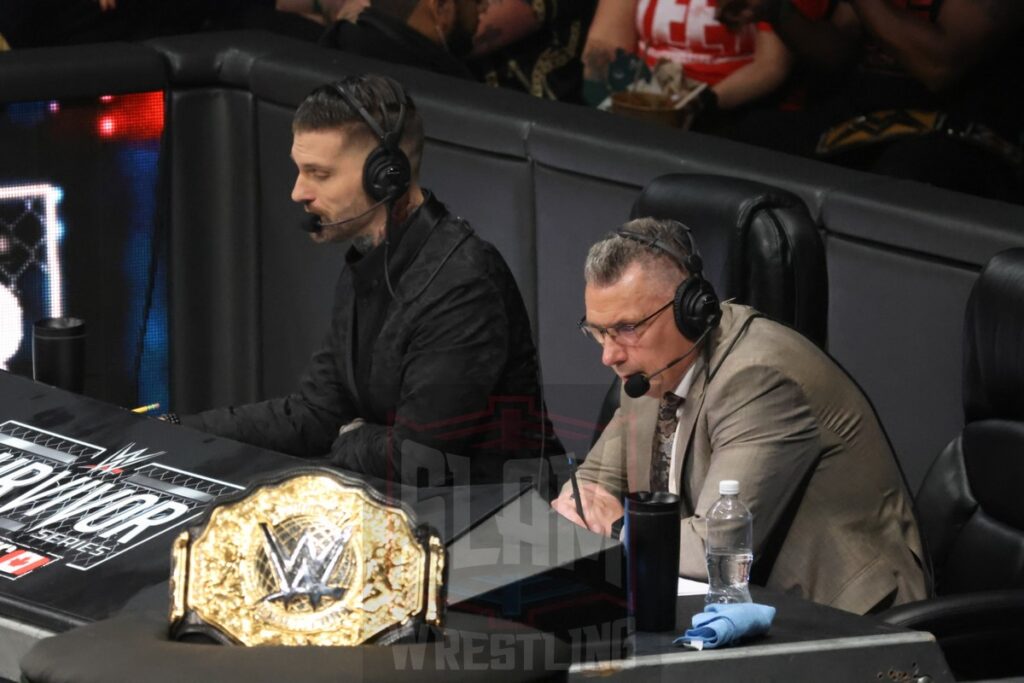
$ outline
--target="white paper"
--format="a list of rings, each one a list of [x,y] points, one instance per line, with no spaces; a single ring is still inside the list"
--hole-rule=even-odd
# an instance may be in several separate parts
[[[680,577],[678,580],[678,596],[697,595],[706,595],[708,588],[708,583]]]

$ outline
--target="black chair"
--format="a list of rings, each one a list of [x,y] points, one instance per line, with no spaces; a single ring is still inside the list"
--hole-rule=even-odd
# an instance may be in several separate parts
[[[964,329],[963,400],[966,427],[940,454],[926,474],[916,500],[922,533],[933,565],[937,597],[890,610],[883,617],[891,623],[934,632],[953,671],[963,680],[1024,675],[1024,554],[1024,398],[1024,249],[1013,249],[993,256],[974,285],[967,306]]]
[[[689,174],[670,174],[655,179],[644,188],[632,208],[631,217],[653,217],[679,220],[691,228],[704,263],[704,274],[715,287],[719,297],[754,307],[770,318],[793,327],[823,348],[826,343],[828,287],[823,241],[803,201],[791,192],[753,181],[725,176]],[[620,382],[616,379],[604,399],[597,423],[594,442],[619,406]]]

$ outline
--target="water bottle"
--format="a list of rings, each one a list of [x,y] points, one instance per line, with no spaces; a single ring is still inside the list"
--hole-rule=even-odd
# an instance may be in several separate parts
[[[739,498],[739,482],[734,480],[724,480],[719,483],[720,497],[709,510],[706,518],[707,528],[706,555],[709,586],[705,603],[734,603],[751,602],[748,581],[753,558],[752,551],[752,515]]]

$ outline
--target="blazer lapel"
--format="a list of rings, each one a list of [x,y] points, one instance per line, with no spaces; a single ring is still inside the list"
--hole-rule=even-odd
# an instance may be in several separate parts
[[[702,352],[694,367],[695,378],[687,395],[676,436],[676,466],[670,474],[678,484],[679,495],[688,514],[693,514],[695,508],[694,491],[690,491],[690,483],[703,482],[710,465],[710,448],[698,448],[694,441],[696,419],[703,411],[709,381],[717,372],[723,362],[753,320],[761,316],[752,309],[725,305],[719,327],[709,337],[708,348]]]
[[[702,355],[695,364],[694,369],[695,376],[684,402],[679,425],[676,432],[674,447],[676,456],[670,476],[677,482],[677,489],[686,512],[691,515],[693,511],[693,503],[686,485],[690,478],[685,475],[689,468],[694,467],[693,438],[697,417],[701,412],[706,394],[706,360]]]

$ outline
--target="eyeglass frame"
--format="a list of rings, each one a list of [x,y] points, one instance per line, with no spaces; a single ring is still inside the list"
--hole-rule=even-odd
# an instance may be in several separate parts
[[[625,346],[632,346],[638,343],[642,334],[639,329],[651,322],[659,315],[675,303],[673,298],[651,314],[634,323],[622,323],[606,327],[596,326],[587,322],[585,315],[580,318],[577,324],[582,334],[591,339],[603,347],[607,339],[615,340],[619,344]],[[624,332],[637,334],[634,340],[625,343],[619,338]],[[627,331],[623,328],[632,328]]]

